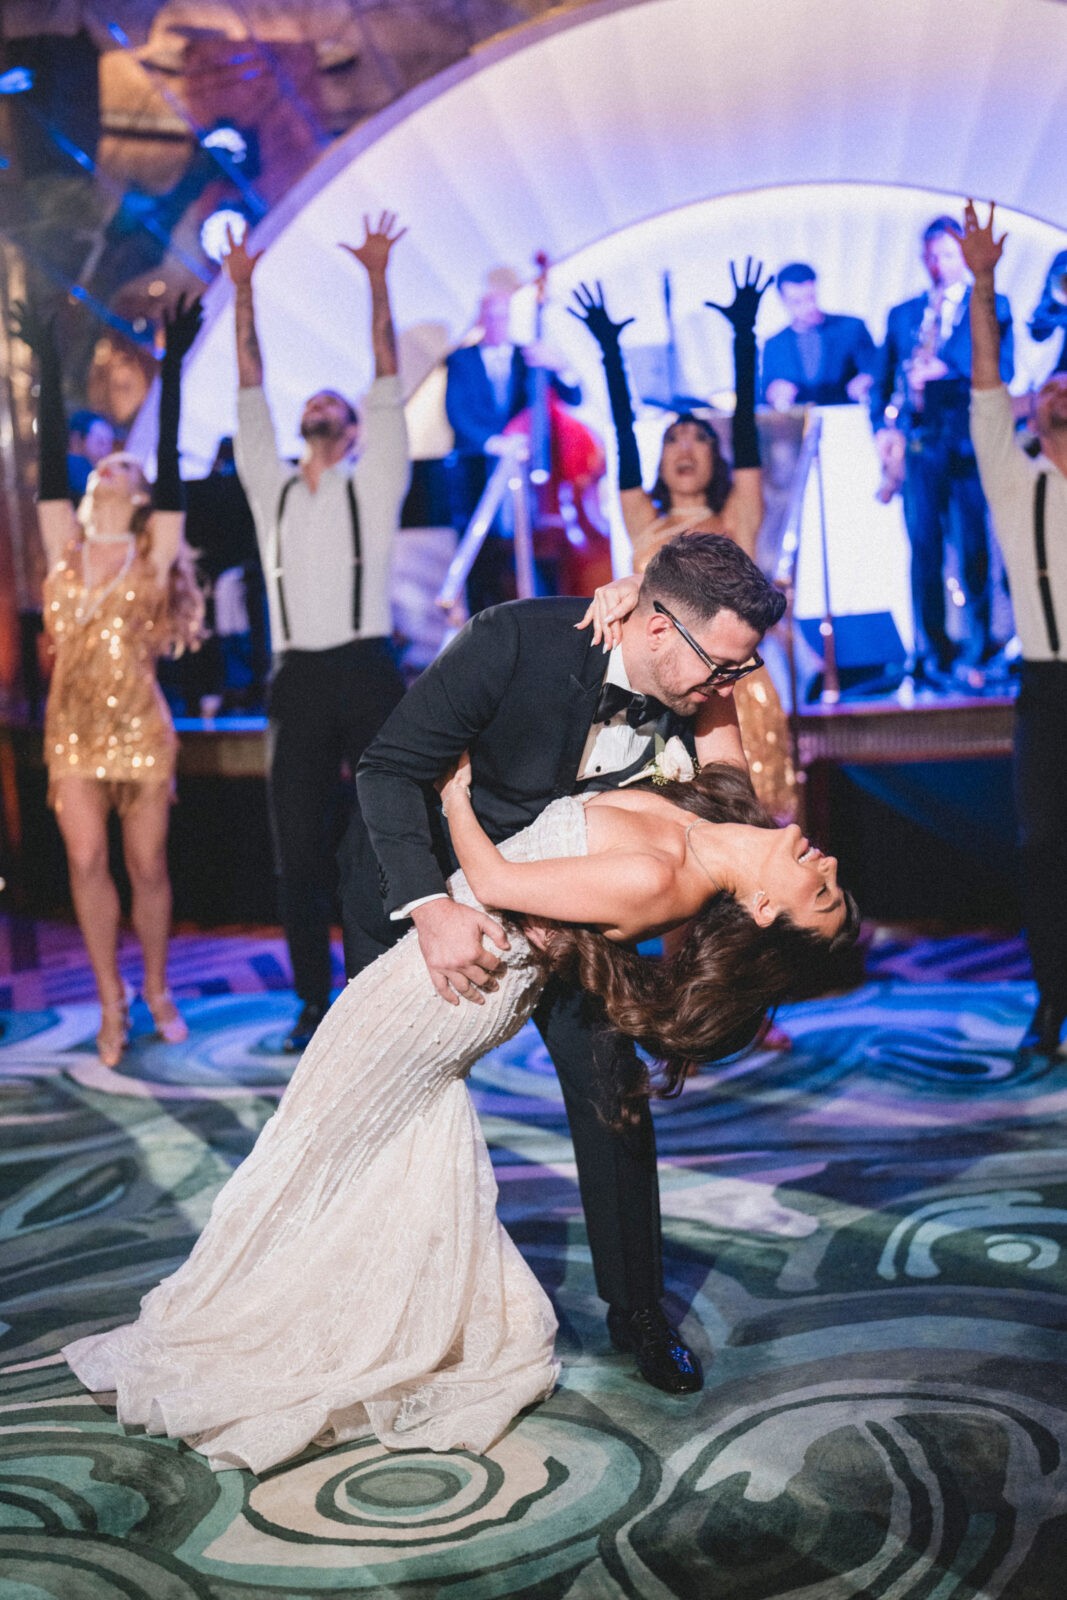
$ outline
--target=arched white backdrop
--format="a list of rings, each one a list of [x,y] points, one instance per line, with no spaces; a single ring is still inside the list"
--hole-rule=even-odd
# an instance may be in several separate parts
[[[412,395],[446,350],[463,340],[488,274],[506,265],[529,277],[533,252],[544,248],[555,265],[549,333],[582,374],[588,419],[603,429],[603,390],[594,346],[560,305],[576,280],[600,277],[617,312],[640,317],[626,338],[645,345],[664,338],[661,275],[669,269],[685,386],[698,394],[731,387],[727,329],[701,302],[727,295],[729,257],[752,252],[773,267],[799,256],[818,268],[825,307],[859,313],[880,338],[888,306],[923,287],[916,235],[926,220],[970,194],[1002,201],[1010,237],[1002,283],[1015,308],[1020,386],[1045,375],[1059,343],[1033,347],[1024,331],[1052,255],[1067,242],[1067,187],[1063,182],[1063,130],[1067,123],[1067,8],[1053,0],[716,0],[605,0],[515,31],[418,90],[331,147],[257,232],[256,302],[269,393],[283,448],[297,452],[295,425],[304,396],[325,384],[359,395],[371,378],[367,296],[361,270],[336,245],[359,238],[363,214],[394,208],[411,230],[396,250],[390,276],[406,392]],[[230,287],[220,278],[208,291],[206,326],[186,368],[182,445],[189,472],[205,471],[219,435],[233,430],[235,374]],[[448,446],[432,381],[410,410],[416,454],[433,455]],[[761,338],[784,323],[773,290],[761,310]],[[654,455],[661,423],[642,427],[642,451]],[[529,295],[516,299],[516,334],[525,335]]]

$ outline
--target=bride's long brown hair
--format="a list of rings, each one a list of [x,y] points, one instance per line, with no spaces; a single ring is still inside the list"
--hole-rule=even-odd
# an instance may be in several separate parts
[[[620,1081],[620,1058],[630,1053],[598,1050],[599,1100],[603,1114],[614,1124],[632,1119],[635,1101],[644,1096],[665,1097],[678,1093],[691,1063],[719,1060],[751,1043],[770,1010],[781,1002],[833,986],[842,953],[853,946],[860,927],[856,905],[847,892],[845,925],[830,941],[781,914],[765,929],[725,890],[713,897],[693,920],[682,946],[671,956],[647,957],[585,925],[559,924],[550,931],[544,950],[535,953],[547,973],[576,979],[586,994],[599,998],[613,1027],[642,1046],[661,1065],[651,1073],[640,1060]],[[690,782],[669,783],[654,792],[705,821],[743,823],[766,829],[777,826],[756,799],[746,772],[726,764],[706,767]]]

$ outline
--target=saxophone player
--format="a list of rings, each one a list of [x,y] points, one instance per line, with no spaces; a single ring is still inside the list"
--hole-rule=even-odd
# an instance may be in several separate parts
[[[942,215],[931,222],[922,234],[921,257],[931,284],[925,292],[891,308],[871,401],[871,416],[884,473],[885,496],[899,483],[911,549],[911,583],[915,633],[913,675],[938,686],[953,681],[977,691],[985,685],[984,665],[998,648],[992,636],[988,519],[970,438],[968,415],[971,368],[971,349],[968,310],[970,291],[957,222]],[[957,648],[946,628],[944,563],[946,542],[953,531],[958,540],[966,632]],[[997,295],[996,312],[1001,332],[1000,369],[1005,383],[1013,374],[1011,311],[1006,297]]]
[[[1047,275],[1041,298],[1029,322],[1029,330],[1032,338],[1037,342],[1045,342],[1057,331],[1063,334],[1060,350],[1053,373],[1067,372],[1067,251],[1061,251],[1055,257]]]

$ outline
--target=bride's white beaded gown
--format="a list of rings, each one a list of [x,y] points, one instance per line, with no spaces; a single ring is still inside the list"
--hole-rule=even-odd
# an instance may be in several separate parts
[[[216,1469],[243,1467],[262,1472],[314,1443],[327,1445],[374,1433],[386,1447],[487,1450],[520,1410],[550,1393],[558,1376],[551,1304],[496,1217],[496,1181],[464,1079],[477,1058],[515,1033],[530,1016],[543,985],[526,939],[513,929],[498,989],[481,1005],[444,1003],[432,986],[413,931],[349,984],[315,1034],[278,1108],[251,1153],[217,1197],[207,1225],[188,1260],[144,1299],[137,1322],[75,1341],[62,1354],[92,1392],[115,1393],[119,1421],[187,1440]],[[513,862],[586,854],[585,810],[577,798],[554,801],[534,823],[500,847]],[[461,873],[450,881],[455,899],[477,904]]]

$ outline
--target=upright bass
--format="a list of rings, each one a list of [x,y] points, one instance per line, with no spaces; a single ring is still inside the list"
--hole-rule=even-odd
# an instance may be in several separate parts
[[[508,435],[521,434],[529,438],[534,553],[543,577],[546,573],[558,594],[587,595],[612,576],[609,530],[600,511],[597,486],[607,467],[603,442],[564,405],[552,387],[550,373],[545,366],[530,364],[530,405],[510,421],[504,431]],[[548,256],[540,251],[535,258],[538,269],[535,329],[535,342],[542,340],[548,291]]]

